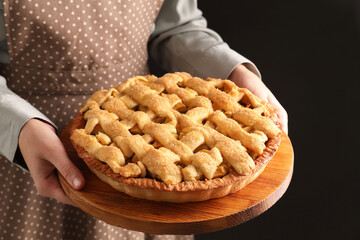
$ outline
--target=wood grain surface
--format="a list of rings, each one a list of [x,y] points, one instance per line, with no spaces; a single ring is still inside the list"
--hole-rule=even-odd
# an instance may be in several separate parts
[[[112,225],[119,226],[127,229],[156,234],[196,234],[217,231],[238,225],[247,221],[263,213],[279,200],[289,186],[292,177],[294,156],[292,146],[290,140],[287,135],[283,133],[281,143],[277,152],[273,158],[259,177],[243,189],[233,194],[218,199],[214,199],[202,202],[188,203],[173,203],[157,202],[141,199],[134,198],[115,190],[105,183],[99,180],[87,167],[78,156],[71,143],[69,137],[69,129],[66,127],[61,133],[60,138],[65,146],[70,159],[80,168],[86,180],[86,185],[82,190],[78,191],[73,189],[59,173],[58,178],[65,192],[74,203],[85,212]]]

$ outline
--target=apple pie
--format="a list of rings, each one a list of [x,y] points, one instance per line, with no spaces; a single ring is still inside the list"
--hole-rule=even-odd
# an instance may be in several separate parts
[[[115,189],[134,197],[157,201],[176,202],[186,202],[201,201],[224,196],[237,191],[244,187],[259,176],[280,145],[281,133],[276,115],[276,108],[254,95],[247,89],[239,88],[232,81],[209,78],[205,80],[180,72],[166,74],[159,78],[153,75],[132,77],[123,83],[108,90],[99,90],[89,98],[71,124],[71,139],[73,146],[92,172]]]

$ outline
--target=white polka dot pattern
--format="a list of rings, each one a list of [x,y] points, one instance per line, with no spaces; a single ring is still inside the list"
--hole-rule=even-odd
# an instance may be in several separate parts
[[[150,1],[144,0],[108,0],[104,1],[72,0],[4,0],[4,7],[8,44],[11,64],[1,69],[0,74],[6,77],[8,87],[31,103],[59,126],[59,130],[75,115],[78,109],[91,93],[101,88],[108,88],[134,75],[143,75],[148,73],[147,65],[147,41],[154,21],[163,0]],[[0,156],[0,240],[5,239],[124,239],[192,239],[192,236],[155,236],[111,226],[90,216],[78,209],[38,195],[30,175]]]
[[[91,1],[80,0],[74,1],[14,0],[16,1],[4,0],[4,13],[10,59],[11,64],[6,66],[0,73],[6,77],[9,88],[19,95],[26,99],[56,123],[60,130],[74,115],[74,110],[78,108],[84,100],[81,96],[87,96],[101,88],[109,88],[134,75],[143,75],[148,73],[147,62],[147,41],[154,21],[160,8],[161,0],[153,1],[140,0],[136,1],[125,0]],[[55,95],[59,98],[51,100]],[[49,114],[50,110],[54,110]]]
[[[31,239],[35,240],[44,239],[72,239],[101,240],[120,239],[141,240],[145,239],[164,240],[190,240],[194,237],[190,235],[184,236],[162,235],[152,235],[120,228],[109,225],[102,221],[93,218],[79,209],[69,205],[65,205],[55,200],[42,197],[38,195],[32,179],[29,174],[0,156],[0,161],[2,164],[0,168],[0,179],[2,179],[0,186],[0,240],[19,239]]]

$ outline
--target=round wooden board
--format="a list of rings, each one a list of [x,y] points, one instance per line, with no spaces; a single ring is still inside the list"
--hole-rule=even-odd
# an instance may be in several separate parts
[[[112,225],[119,226],[127,229],[156,234],[196,234],[217,231],[238,225],[247,221],[259,215],[264,212],[277,202],[285,192],[290,182],[292,176],[294,155],[292,146],[290,140],[287,135],[283,133],[281,143],[277,152],[274,157],[269,163],[261,175],[255,180],[244,188],[237,192],[221,198],[201,202],[187,203],[172,203],[158,202],[134,198],[115,190],[105,183],[99,180],[87,167],[78,156],[71,143],[69,137],[69,129],[67,126],[61,133],[60,138],[63,142],[70,158],[79,168],[82,172],[86,180],[86,185],[82,190],[78,191],[73,189],[59,173],[59,180],[65,192],[74,203],[85,212]]]

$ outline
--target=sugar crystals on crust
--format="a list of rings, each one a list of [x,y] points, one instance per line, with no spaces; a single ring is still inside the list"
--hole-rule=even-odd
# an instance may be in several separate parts
[[[211,180],[223,178],[231,173],[240,176],[255,176],[257,159],[262,156],[272,157],[279,143],[271,139],[280,139],[280,130],[274,117],[275,108],[252,94],[249,90],[240,88],[230,81],[210,78],[204,80],[185,73],[172,73],[158,78],[152,75],[133,77],[122,84],[107,90],[101,90],[93,94],[80,110],[80,116],[86,121],[85,125],[73,130],[70,138],[77,150],[80,148],[91,157],[110,167],[112,172],[118,175],[117,181],[113,177],[107,180],[114,187],[111,181],[126,182],[123,178],[140,179],[146,179],[168,185],[190,185],[186,182],[198,182],[211,184]],[[270,147],[274,150],[271,155],[266,149]],[[96,175],[102,174],[97,167]],[[138,197],[143,194],[129,194]],[[275,143],[269,147],[269,141]],[[161,201],[165,199],[152,199]]]

